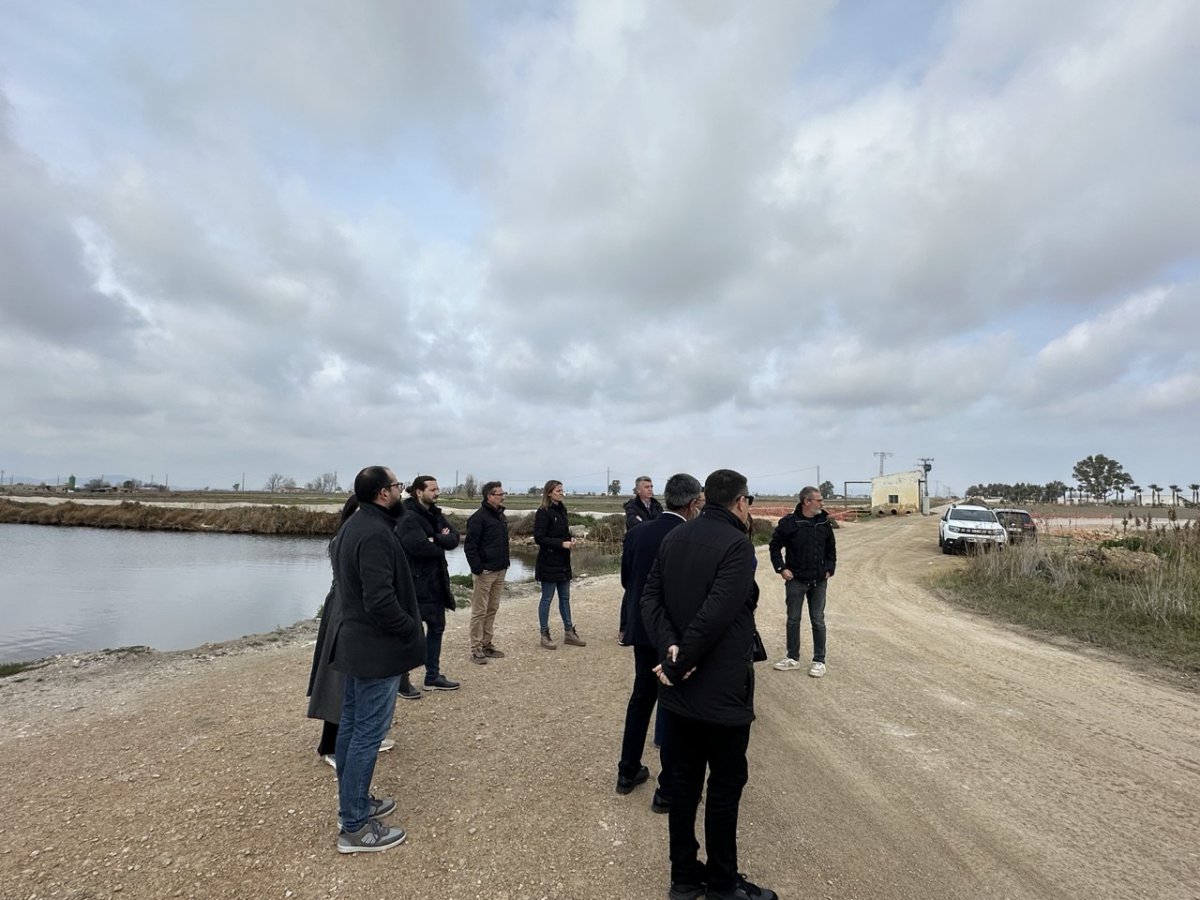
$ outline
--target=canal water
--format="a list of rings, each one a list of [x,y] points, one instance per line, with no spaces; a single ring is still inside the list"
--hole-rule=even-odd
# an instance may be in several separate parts
[[[331,584],[326,539],[267,536],[162,532],[1,524],[0,533],[0,663],[32,660],[56,654],[144,644],[160,650],[176,650],[272,630],[315,615]],[[533,575],[533,558],[514,551],[509,581],[530,580]],[[447,556],[451,574],[470,574],[461,547]]]

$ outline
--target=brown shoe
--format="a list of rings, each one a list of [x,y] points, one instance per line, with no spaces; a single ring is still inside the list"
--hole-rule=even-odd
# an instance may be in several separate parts
[[[504,658],[506,654],[493,646],[488,646],[483,648],[483,652],[486,657],[496,659]]]
[[[557,649],[557,643],[551,639],[550,631],[548,629],[541,631],[540,646],[543,648],[551,650]]]
[[[564,631],[564,643],[567,644],[581,647],[586,646],[586,643],[578,634],[574,626]]]
[[[488,656],[481,650],[472,650],[470,659],[474,664],[485,665],[488,661]]]

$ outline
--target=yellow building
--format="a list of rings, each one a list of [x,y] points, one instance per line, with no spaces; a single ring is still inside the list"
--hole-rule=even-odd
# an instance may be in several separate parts
[[[922,474],[916,470],[874,477],[871,481],[871,512],[875,515],[904,515],[922,512],[922,503],[921,490]]]

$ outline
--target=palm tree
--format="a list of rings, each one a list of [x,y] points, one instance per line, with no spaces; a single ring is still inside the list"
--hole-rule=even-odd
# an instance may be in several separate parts
[[[1151,505],[1156,507],[1158,504],[1157,499],[1161,492],[1162,488],[1156,484],[1151,484],[1147,485],[1152,494]]]
[[[1142,499],[1141,493],[1143,488],[1139,485],[1131,485],[1131,489],[1134,494],[1133,502],[1135,506],[1140,506]]]
[[[1192,504],[1200,504],[1200,484],[1189,484],[1188,486],[1192,493]]]
[[[1177,506],[1178,504],[1179,495],[1181,491],[1180,486],[1172,484],[1168,486],[1172,494],[1172,506]]]

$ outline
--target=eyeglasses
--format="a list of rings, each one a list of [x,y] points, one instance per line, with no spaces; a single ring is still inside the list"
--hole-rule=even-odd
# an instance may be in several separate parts
[[[506,492],[502,491],[492,491],[488,496],[499,496],[501,497],[506,496]]]
[[[741,495],[746,501],[748,506],[752,506],[755,498],[754,495],[744,494],[746,495]]]
[[[402,483],[398,481],[388,483],[388,489],[393,488],[397,488],[402,487]]]

